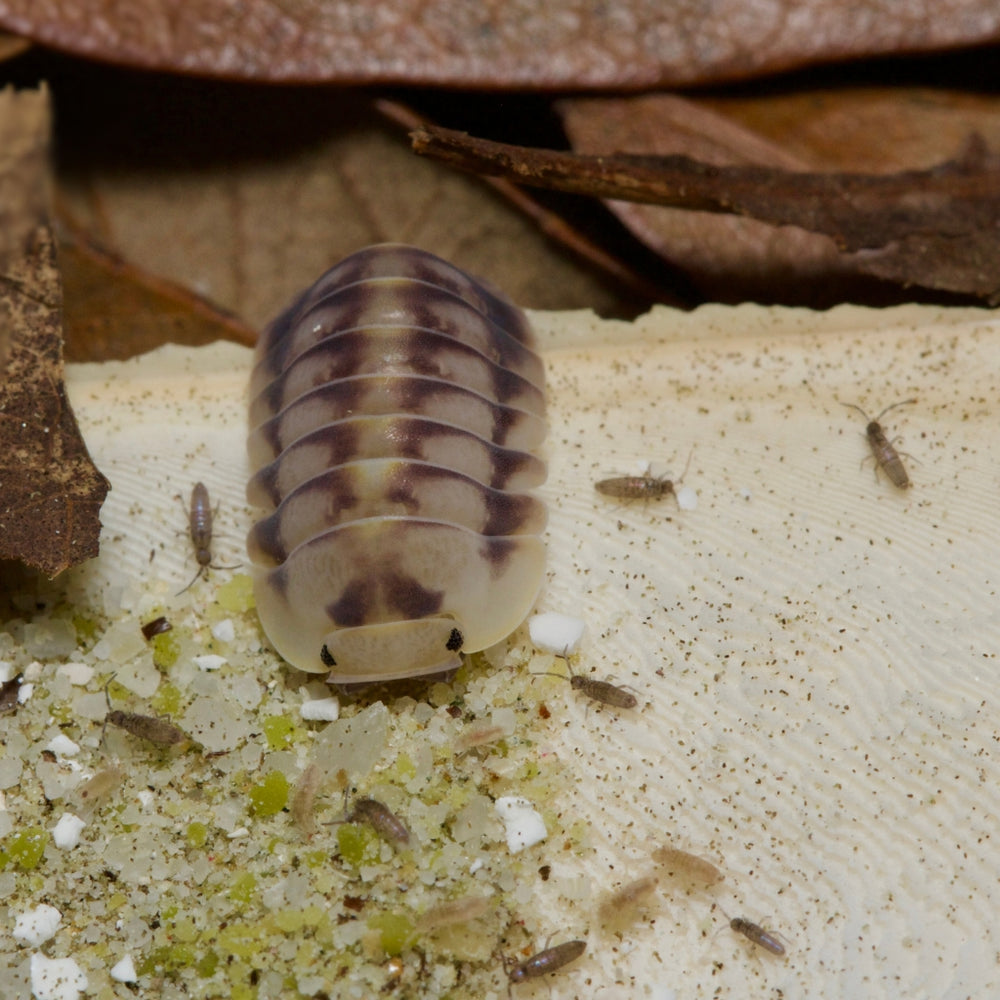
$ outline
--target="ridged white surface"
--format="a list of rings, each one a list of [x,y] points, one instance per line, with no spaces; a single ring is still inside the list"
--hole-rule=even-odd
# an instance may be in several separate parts
[[[996,920],[1000,895],[998,727],[1000,623],[1000,439],[997,408],[1000,319],[988,312],[922,309],[801,311],[711,307],[686,316],[660,309],[634,324],[600,322],[588,314],[536,314],[550,380],[548,578],[536,610],[578,614],[589,622],[576,666],[633,687],[643,708],[627,714],[592,707],[560,680],[551,680],[565,725],[533,735],[568,762],[575,780],[562,805],[593,825],[595,851],[578,863],[595,885],[609,888],[647,873],[649,847],[667,841],[717,862],[727,881],[711,889],[687,891],[664,880],[654,920],[639,921],[618,938],[591,926],[588,953],[570,971],[547,978],[554,997],[967,997],[1000,993]],[[251,352],[220,346],[197,352],[171,350],[126,366],[71,366],[70,392],[90,448],[114,486],[104,512],[104,553],[75,581],[128,608],[151,569],[183,587],[196,570],[178,495],[203,478],[222,505],[217,525],[217,562],[245,561],[244,393]],[[621,504],[596,495],[592,483],[651,461],[651,474],[679,473],[695,449],[684,483],[698,491],[698,509],[680,512],[671,496],[653,504]],[[858,403],[871,414],[910,396],[919,401],[885,415],[886,432],[899,441],[914,487],[905,494],[873,476],[862,418],[838,401]],[[734,936],[715,905],[785,935],[788,957],[775,960]],[[541,883],[539,903],[559,928],[561,901]],[[519,997],[548,996],[542,983],[517,987]]]

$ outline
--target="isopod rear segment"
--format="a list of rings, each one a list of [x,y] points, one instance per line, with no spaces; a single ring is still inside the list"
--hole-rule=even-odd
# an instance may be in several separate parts
[[[586,951],[586,942],[582,940],[570,940],[536,953],[524,962],[512,964],[505,960],[504,965],[508,980],[508,994],[510,985],[520,983],[529,979],[538,978],[560,969],[579,958]]]
[[[459,653],[480,650],[504,638],[519,625],[533,605],[544,571],[545,506],[527,492],[545,480],[545,465],[534,453],[545,435],[544,370],[524,314],[496,292],[437,257],[412,247],[389,244],[367,248],[341,262],[306,291],[261,335],[251,380],[248,499],[265,512],[248,535],[258,612],[269,639],[288,663],[341,684],[372,683],[445,671],[460,664]]]

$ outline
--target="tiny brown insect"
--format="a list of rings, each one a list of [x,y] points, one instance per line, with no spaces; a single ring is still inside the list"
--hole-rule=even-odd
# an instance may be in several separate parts
[[[141,627],[141,631],[145,639],[148,641],[159,635],[171,630],[172,626],[166,617],[160,616],[146,623]]]
[[[660,477],[648,475],[641,475],[614,477],[596,482],[595,489],[602,495],[618,499],[656,501],[669,494],[675,494],[675,483],[665,475]],[[684,471],[676,483],[680,484],[687,472],[693,454],[693,450],[689,455]]]
[[[192,490],[189,513],[189,531],[199,569],[187,586],[177,593],[176,597],[186,592],[201,577],[210,569],[222,570],[239,568],[235,566],[213,565],[211,549],[214,513],[211,504],[207,487],[199,480]]]
[[[632,709],[637,707],[638,702],[635,696],[621,687],[608,682],[590,678],[574,673],[567,659],[567,668],[571,672],[569,677],[553,672],[535,672],[533,676],[553,676],[569,681],[572,689],[579,691],[594,701],[614,707],[624,709]]]
[[[605,897],[598,910],[599,919],[605,924],[626,920],[633,916],[639,905],[646,901],[660,883],[656,875],[646,875],[627,884]]]
[[[723,881],[725,876],[715,865],[695,855],[679,849],[667,846],[663,846],[654,850],[651,855],[653,860],[667,869],[668,874],[678,876],[711,885]]]
[[[395,845],[408,845],[410,840],[410,832],[404,822],[397,817],[386,805],[372,798],[359,798],[354,801],[353,808],[347,817],[347,822],[358,823],[366,823],[371,826],[386,840]]]
[[[436,905],[423,914],[417,921],[417,927],[422,931],[426,932],[442,927],[473,920],[485,914],[491,907],[490,896],[469,895],[458,899],[449,901]]]
[[[537,978],[558,970],[580,957],[586,949],[586,942],[582,940],[571,940],[541,951],[521,963],[513,964],[506,957],[502,958],[504,969],[508,977],[508,995],[510,995],[510,985]]]
[[[731,918],[722,911],[729,923],[730,928],[735,932],[741,934],[753,943],[773,954],[779,956],[783,956],[787,953],[784,945],[778,940],[776,936],[755,923],[744,918]]]
[[[180,729],[167,720],[152,716],[112,709],[108,689],[113,676],[105,687],[105,692],[108,710],[102,730],[102,741],[108,723],[135,736],[161,746],[175,746],[187,741],[189,737]]]
[[[887,437],[879,421],[886,412],[897,407],[916,403],[917,399],[909,399],[889,405],[885,408],[873,419],[869,419],[865,411],[855,404],[842,403],[844,406],[858,410],[867,421],[866,434],[875,463],[875,476],[878,481],[878,469],[881,468],[896,487],[900,489],[907,489],[912,485],[904,466],[893,444]]]

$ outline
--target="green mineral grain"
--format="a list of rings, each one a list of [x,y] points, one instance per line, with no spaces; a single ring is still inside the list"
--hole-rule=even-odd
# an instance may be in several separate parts
[[[347,823],[339,826],[337,831],[338,853],[343,860],[354,867],[359,867],[363,864],[370,864],[375,863],[379,860],[380,850],[380,841],[374,830],[366,824],[359,824]]]
[[[251,811],[257,818],[267,818],[276,815],[286,807],[288,801],[289,783],[285,776],[280,771],[270,771],[260,784],[254,786],[250,789]]]
[[[256,890],[256,878],[251,872],[245,872],[238,875],[229,891],[229,897],[232,901],[243,904],[249,904],[253,898]]]
[[[164,683],[159,686],[150,703],[154,711],[160,715],[175,716],[180,714],[182,704],[181,693],[179,689],[170,683]]]
[[[217,589],[216,596],[217,602],[224,610],[233,613],[244,613],[255,607],[251,577],[247,574],[238,574]]]
[[[209,951],[198,960],[195,967],[197,974],[202,978],[210,978],[217,970],[219,963],[219,956],[213,951]]]
[[[189,845],[195,848],[200,848],[204,846],[208,838],[208,828],[206,824],[196,821],[189,823],[186,832],[186,838]]]
[[[367,921],[367,927],[380,932],[382,948],[388,956],[398,955],[415,939],[415,932],[413,924],[407,915],[398,913],[384,913],[371,916]]]
[[[180,652],[180,641],[172,630],[155,635],[151,644],[154,664],[160,671],[166,671],[175,665]]]
[[[8,839],[0,850],[0,871],[12,865],[23,871],[30,871],[36,868],[42,858],[49,836],[47,831],[39,827],[30,827]]]
[[[292,719],[286,716],[273,715],[266,717],[261,725],[270,750],[281,750],[287,748],[293,741],[293,735],[296,729],[296,725]]]

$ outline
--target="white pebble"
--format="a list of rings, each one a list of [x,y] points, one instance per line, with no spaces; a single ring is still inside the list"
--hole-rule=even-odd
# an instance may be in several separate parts
[[[545,839],[547,834],[543,818],[534,808],[529,800],[521,797],[508,796],[497,799],[494,806],[504,825],[509,851],[516,853]]]
[[[33,693],[34,685],[33,683],[23,682],[18,689],[18,704],[25,704],[29,700]]]
[[[697,509],[698,503],[698,495],[696,491],[689,487],[683,486],[674,492],[677,502],[679,508],[683,510],[693,510]]]
[[[61,911],[47,904],[42,904],[34,909],[26,912],[17,917],[13,933],[14,938],[23,943],[37,947],[52,938],[56,932],[61,922]]]
[[[528,623],[530,639],[537,649],[558,655],[569,655],[577,650],[586,625],[583,620],[555,612],[549,612],[533,616]]]
[[[57,669],[57,674],[67,677],[71,684],[78,686],[86,686],[95,674],[95,669],[84,663],[74,662],[61,665]]]
[[[232,642],[235,638],[235,627],[234,622],[230,619],[226,619],[214,625],[211,630],[213,636],[218,640],[224,642]]]
[[[238,827],[227,834],[228,839],[232,840],[244,838],[249,836],[249,829],[245,827]]]
[[[61,849],[73,849],[79,844],[81,831],[86,824],[84,820],[71,813],[64,813],[57,822],[52,831],[53,839],[56,846]]]
[[[138,979],[133,959],[131,955],[127,955],[110,969],[110,976],[117,981],[125,983],[135,983]]]
[[[4,660],[0,660],[0,683],[5,683],[11,680],[17,673],[12,662]]]
[[[63,734],[59,734],[48,742],[47,749],[54,753],[57,757],[72,757],[79,753],[80,749],[79,745],[71,740]]]
[[[301,715],[303,719],[311,721],[336,721],[339,717],[339,700],[334,697],[308,700],[302,703],[301,710]]]
[[[137,797],[144,808],[148,808],[153,802],[155,797],[154,792],[148,789],[142,789],[137,793]]]
[[[78,1000],[81,992],[87,989],[88,983],[87,976],[73,958],[49,959],[38,953],[31,956],[30,969],[32,993],[36,1000]]]
[[[24,676],[25,680],[32,681],[38,680],[44,673],[44,665],[38,661],[33,661],[24,669]]]
[[[206,654],[198,656],[194,656],[193,661],[201,670],[206,671],[216,670],[220,668],[228,662],[226,658],[216,654]]]

